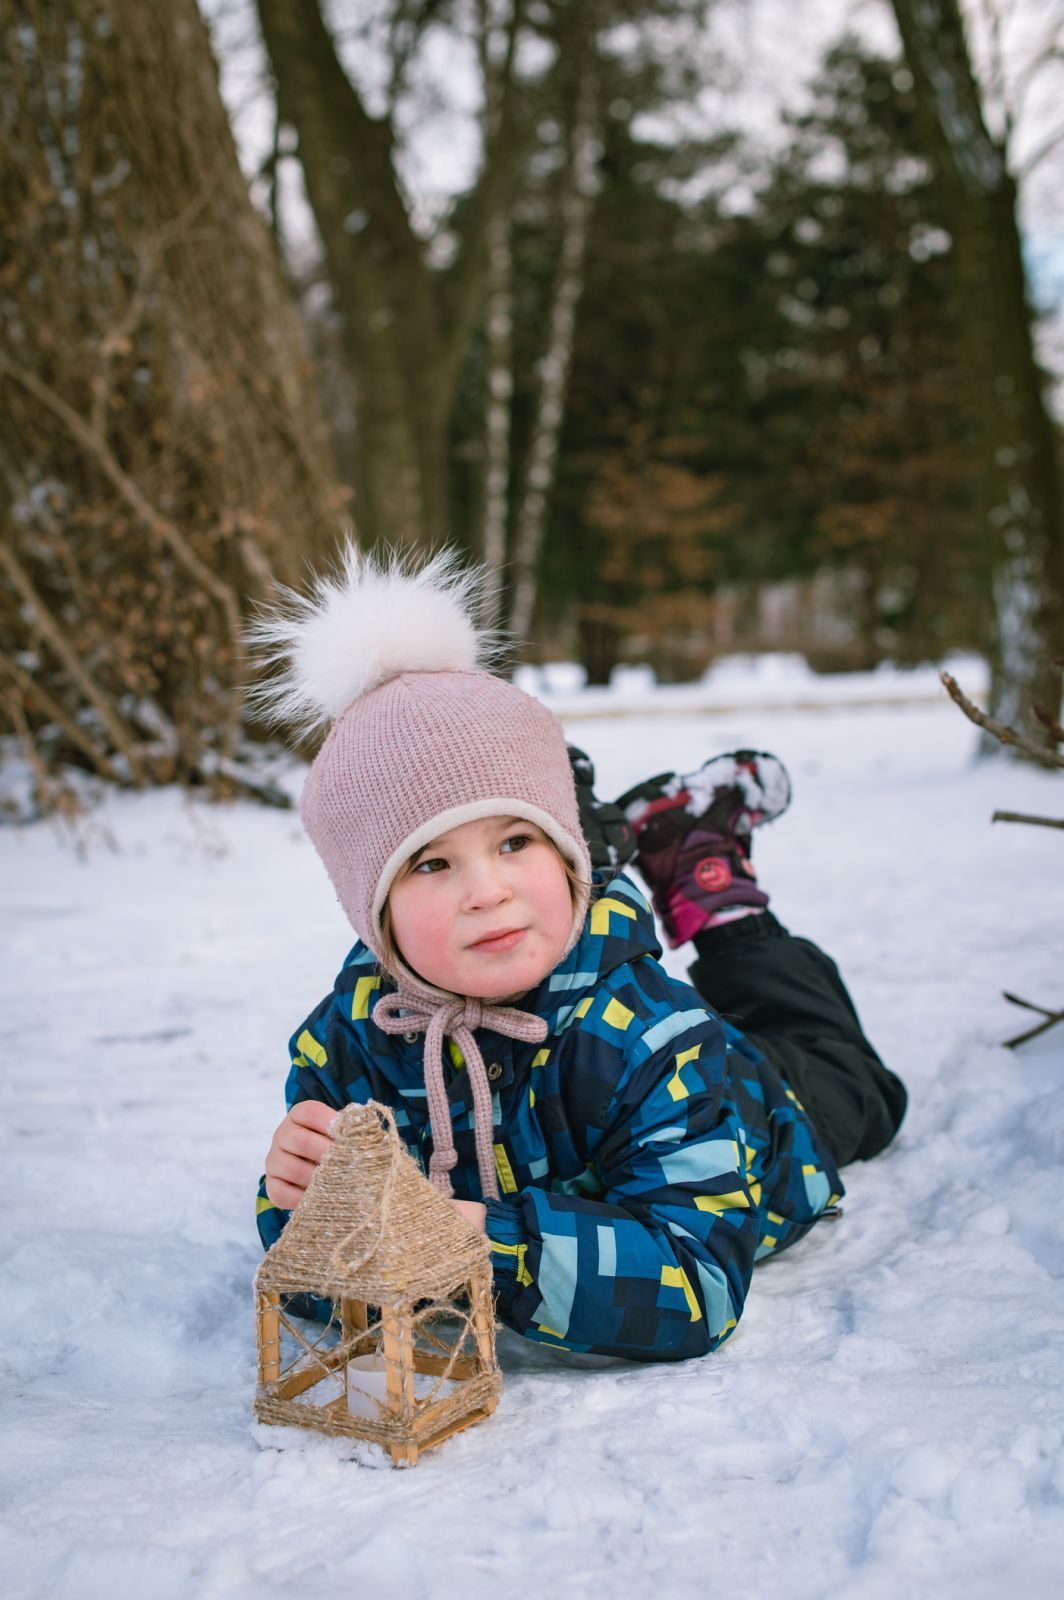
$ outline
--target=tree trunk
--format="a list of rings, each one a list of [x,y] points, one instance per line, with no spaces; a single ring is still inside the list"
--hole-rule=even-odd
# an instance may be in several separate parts
[[[298,132],[300,162],[322,244],[342,333],[342,348],[357,385],[358,464],[356,512],[364,538],[431,543],[446,536],[446,430],[449,405],[445,351],[442,346],[436,300],[420,241],[412,230],[394,172],[390,125],[370,116],[339,61],[316,0],[257,0],[262,32],[274,73],[280,118]]]
[[[927,154],[941,188],[944,213],[952,234],[957,306],[972,389],[972,410],[979,434],[982,499],[993,563],[992,713],[997,720],[1014,725],[1041,744],[1048,738],[1031,707],[1060,705],[1061,675],[1050,659],[1060,653],[1064,603],[1064,519],[1054,433],[1045,398],[1046,381],[1034,354],[1031,313],[1016,212],[1016,185],[1007,168],[1007,152],[994,142],[985,124],[957,0],[894,0],[894,8],[916,89]]]
[[[601,614],[601,609],[592,604],[579,607],[577,611],[577,622],[579,642],[579,660],[586,668],[588,686],[608,686],[613,669],[618,663],[622,637],[620,627]]]
[[[596,185],[595,167],[598,145],[598,100],[596,79],[590,57],[582,70],[570,140],[569,168],[562,203],[562,245],[549,319],[546,349],[539,366],[540,386],[524,490],[517,512],[514,551],[514,584],[509,626],[516,640],[524,641],[531,625],[537,596],[538,577],[550,492],[553,485],[575,334],[575,310],[583,286],[587,238]]]
[[[481,554],[488,581],[488,603],[493,626],[501,619],[507,544],[510,478],[513,387],[513,255],[510,236],[510,217],[501,205],[491,218],[487,231],[485,347],[486,385],[484,427],[484,466]],[[481,0],[478,7],[479,55],[485,105],[483,127],[485,147],[490,150],[497,141],[507,84],[512,82],[513,56],[523,5],[515,4],[511,13],[505,61],[501,72],[496,68],[491,51],[491,10],[488,0]]]
[[[94,0],[12,0],[0,36],[0,281],[6,340],[0,358],[0,611],[3,628],[0,680],[12,722],[42,768],[69,758],[135,783],[220,772],[233,755],[244,685],[241,622],[244,597],[269,595],[274,576],[292,582],[327,549],[342,511],[297,315],[285,291],[267,230],[250,203],[218,92],[216,69],[194,0],[115,0],[103,8]]]
[[[511,415],[513,391],[512,348],[513,310],[513,267],[508,218],[500,214],[494,221],[489,234],[489,265],[486,338],[487,394],[485,414],[485,458],[482,557],[489,579],[493,623],[499,619],[506,555],[509,496]]]

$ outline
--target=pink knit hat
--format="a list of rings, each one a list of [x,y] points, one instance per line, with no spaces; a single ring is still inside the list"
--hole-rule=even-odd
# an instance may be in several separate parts
[[[292,597],[292,613],[257,625],[256,640],[289,661],[288,673],[257,696],[280,716],[315,725],[336,719],[305,780],[300,815],[357,934],[381,957],[381,915],[395,876],[412,854],[433,838],[465,822],[491,815],[516,816],[536,824],[550,837],[579,879],[566,955],[582,933],[590,889],[591,863],[582,831],[564,733],[556,718],[539,702],[478,664],[495,648],[492,635],[478,624],[482,576],[462,569],[454,552],[444,552],[417,570],[397,559],[382,567],[348,545],[338,580],[319,579],[311,599]],[[407,991],[441,994],[405,967],[397,975]]]

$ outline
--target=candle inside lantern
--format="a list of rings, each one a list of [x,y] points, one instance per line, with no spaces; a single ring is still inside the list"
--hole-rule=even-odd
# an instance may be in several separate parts
[[[378,1413],[378,1405],[387,1409],[387,1368],[383,1357],[378,1355],[366,1355],[350,1359],[347,1364],[347,1401],[349,1414],[375,1418]]]
[[[378,1416],[378,1407],[388,1410],[387,1365],[382,1355],[372,1354],[351,1358],[347,1364],[347,1406],[349,1414],[374,1418]],[[415,1399],[424,1399],[430,1396],[440,1400],[457,1386],[450,1380],[440,1380],[435,1374],[415,1373],[413,1377],[413,1388]]]

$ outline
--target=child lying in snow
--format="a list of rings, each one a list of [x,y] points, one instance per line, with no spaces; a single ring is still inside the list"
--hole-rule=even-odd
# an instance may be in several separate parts
[[[416,573],[380,568],[349,550],[341,583],[323,583],[294,619],[266,625],[267,636],[291,650],[293,669],[277,698],[282,711],[335,721],[305,783],[301,815],[359,938],[328,995],[293,1036],[286,1116],[274,1135],[258,1200],[263,1243],[274,1242],[330,1146],[329,1125],[339,1107],[372,1099],[390,1104],[409,1150],[491,1246],[498,1317],[509,1327],[544,1344],[646,1360],[679,1360],[712,1351],[737,1325],[756,1261],[798,1240],[841,1196],[838,1167],[884,1149],[903,1118],[906,1091],[869,1046],[833,962],[775,921],[749,862],[751,830],[786,809],[790,782],[774,757],[746,751],[708,761],[698,774],[651,778],[606,807],[593,798],[591,766],[545,707],[478,664],[484,642],[475,625],[475,581],[442,556]],[[672,946],[694,941],[693,989],[664,972],[650,908],[620,867],[633,851]],[[453,1038],[463,1028],[465,1059]]]

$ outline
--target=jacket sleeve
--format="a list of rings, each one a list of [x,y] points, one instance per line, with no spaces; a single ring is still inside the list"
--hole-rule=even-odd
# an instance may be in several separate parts
[[[759,1191],[747,1164],[751,1156],[736,1108],[727,1095],[724,1031],[709,1014],[624,1075],[612,1099],[604,1131],[589,1153],[604,1191],[598,1199],[530,1187],[503,1201],[489,1201],[487,1221],[500,1319],[519,1333],[547,1344],[641,1360],[680,1360],[710,1352],[728,1336],[740,1318],[760,1236]]]
[[[289,1044],[290,1067],[285,1090],[286,1111],[302,1101],[317,1100],[338,1110],[360,1095],[352,1091],[351,1077],[358,1069],[347,1033],[338,1022],[334,998],[330,994],[293,1035]],[[268,1249],[279,1238],[292,1213],[275,1205],[267,1196],[264,1175],[260,1178],[256,1203],[256,1223],[264,1249]]]

